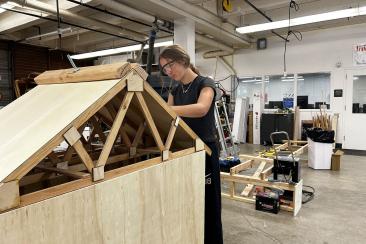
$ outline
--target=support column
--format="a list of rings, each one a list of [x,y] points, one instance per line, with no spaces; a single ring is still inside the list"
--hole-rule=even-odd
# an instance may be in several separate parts
[[[193,20],[186,18],[180,18],[182,19],[178,19],[174,20],[174,44],[178,44],[182,46],[188,53],[191,59],[191,62],[194,66],[195,62],[195,23]]]

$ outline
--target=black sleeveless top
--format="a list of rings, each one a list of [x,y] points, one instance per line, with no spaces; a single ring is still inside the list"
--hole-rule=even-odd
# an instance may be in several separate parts
[[[209,110],[206,115],[200,118],[193,118],[181,117],[195,133],[206,143],[211,142],[215,142],[217,141],[214,112],[214,106],[216,93],[214,81],[212,79],[198,75],[192,82],[186,85],[178,85],[172,89],[171,93],[174,98],[174,105],[178,106],[182,105],[186,105],[193,104],[197,103],[201,90],[205,87],[211,87],[214,92],[214,96]]]

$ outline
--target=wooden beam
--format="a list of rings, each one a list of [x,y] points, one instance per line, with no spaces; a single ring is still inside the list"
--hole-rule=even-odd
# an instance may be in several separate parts
[[[119,110],[115,118],[115,120],[109,133],[105,144],[98,160],[96,167],[104,166],[106,163],[111,150],[117,136],[119,130],[121,126],[126,113],[130,103],[134,94],[133,92],[128,92],[125,96],[123,100]]]
[[[255,172],[252,177],[254,178],[258,178],[259,180],[260,176],[260,175],[264,168],[266,164],[266,162],[261,162],[261,163]],[[250,184],[248,184],[244,189],[240,195],[245,196],[245,197],[249,196],[249,195],[253,189],[254,185]]]
[[[36,168],[41,170],[44,171],[50,172],[63,174],[64,175],[69,176],[76,179],[80,179],[85,178],[91,175],[89,173],[85,173],[71,170],[67,170],[51,167],[47,167],[38,165]]]
[[[250,159],[250,160],[259,161],[259,162],[264,161],[269,163],[273,163],[273,159],[270,158],[266,158],[257,156],[248,155],[240,154],[239,156],[240,160],[244,160],[243,161]]]
[[[230,173],[231,175],[236,174],[242,171],[252,167],[253,160],[248,160],[244,162],[230,168]]]
[[[239,183],[246,184],[250,184],[267,187],[281,189],[285,190],[294,191],[295,189],[295,185],[282,182],[270,182],[265,180],[257,179],[255,178],[242,175],[230,175],[229,173],[221,172],[220,175],[222,181],[226,181],[231,182],[233,181]]]
[[[89,172],[92,172],[92,169],[94,166],[93,162],[90,156],[85,149],[81,141],[80,140],[81,136],[77,129],[75,127],[71,127],[64,135],[64,137],[69,144],[69,145],[73,147],[79,156],[80,158],[87,168]]]
[[[177,116],[175,120],[172,120],[170,129],[165,143],[165,150],[169,150],[171,146],[176,130],[179,124],[180,118],[178,117]]]
[[[106,139],[106,137],[99,122],[95,117],[96,116],[92,116],[90,119],[91,122],[93,126],[93,132],[95,131],[98,135],[100,140],[104,143],[105,143]]]
[[[142,95],[141,92],[136,92],[136,96],[142,112],[145,118],[147,124],[152,133],[154,139],[160,151],[162,151],[164,150],[164,146],[162,140],[158,131],[156,127],[155,123],[147,106],[145,100]]]
[[[145,122],[143,122],[140,124],[134,139],[132,143],[132,147],[137,147],[139,142],[140,142],[141,139],[146,126]]]
[[[268,176],[272,174],[273,165],[271,165],[271,166],[261,172],[260,177],[260,179],[265,180]]]
[[[34,79],[38,85],[43,84],[71,83],[74,82],[83,82],[103,80],[109,80],[121,78],[127,75],[131,70],[131,65],[127,62],[120,62],[120,63],[83,67],[76,72],[73,68],[69,69],[46,71],[41,74]]]

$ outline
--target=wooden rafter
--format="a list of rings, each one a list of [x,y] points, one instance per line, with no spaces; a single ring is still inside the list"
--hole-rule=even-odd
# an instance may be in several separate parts
[[[106,140],[106,142],[100,155],[97,163],[96,167],[104,166],[106,163],[111,150],[117,136],[119,130],[122,124],[124,118],[126,114],[127,110],[134,95],[134,93],[133,92],[130,92],[126,93],[125,97],[120,106],[120,108],[115,118],[114,122]]]
[[[140,124],[134,139],[132,143],[132,147],[137,147],[139,142],[140,142],[141,139],[144,131],[146,127],[146,126],[145,122],[143,122]]]
[[[171,146],[176,130],[179,124],[179,122],[180,118],[178,117],[174,120],[172,120],[170,129],[165,143],[165,150],[169,150]]]
[[[94,133],[98,134],[100,140],[104,143],[105,143],[106,139],[106,137],[104,133],[103,132],[102,128],[100,124],[97,120],[95,116],[92,116],[90,119],[91,122],[93,126],[93,133],[96,132]]]
[[[148,126],[152,133],[154,139],[160,151],[162,151],[164,150],[164,146],[162,140],[158,131],[156,127],[155,123],[147,106],[145,100],[142,95],[141,92],[136,92],[136,96],[142,112],[144,116]]]

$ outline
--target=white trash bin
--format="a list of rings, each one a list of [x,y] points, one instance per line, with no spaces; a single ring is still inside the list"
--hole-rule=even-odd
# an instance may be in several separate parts
[[[308,139],[308,166],[314,169],[331,169],[331,157],[333,152],[332,147],[332,143],[323,143],[315,142],[309,138]]]

